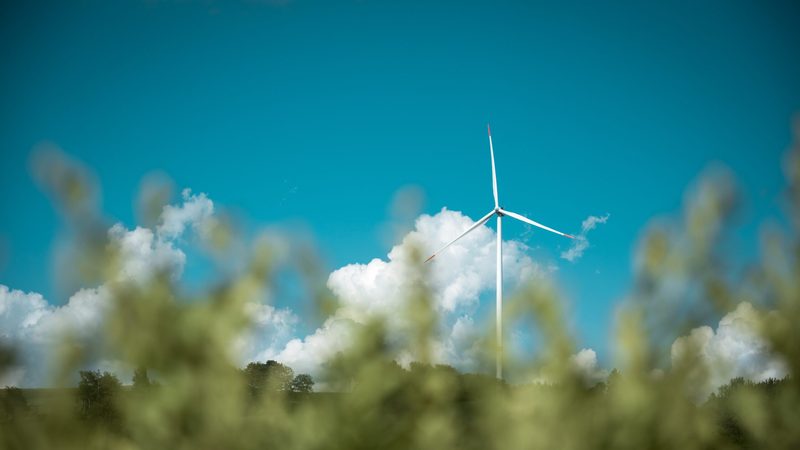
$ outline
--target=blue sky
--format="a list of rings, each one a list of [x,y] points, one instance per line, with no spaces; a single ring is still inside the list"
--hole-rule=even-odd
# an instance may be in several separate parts
[[[611,213],[611,219],[590,234],[591,247],[576,264],[557,258],[567,244],[555,235],[527,233],[524,225],[506,222],[505,237],[527,237],[534,259],[558,263],[558,279],[570,299],[582,343],[605,353],[615,306],[630,284],[632,251],[642,230],[652,216],[679,210],[685,188],[711,161],[721,161],[735,172],[747,196],[738,243],[742,255],[754,255],[759,222],[780,215],[781,158],[791,141],[790,119],[800,108],[800,10],[794,2],[615,2],[613,6],[575,2],[281,1],[22,2],[0,8],[0,284],[42,293],[54,304],[67,299],[54,288],[51,256],[61,225],[54,208],[29,175],[30,152],[41,141],[53,142],[94,169],[103,188],[103,209],[130,228],[135,224],[134,201],[142,177],[155,170],[167,172],[179,188],[189,187],[236,211],[256,225],[305,226],[315,238],[330,269],[385,256],[392,245],[381,236],[394,193],[407,185],[419,186],[425,193],[423,212],[435,213],[445,206],[477,219],[492,207],[486,124],[492,123],[502,204],[565,232],[577,232],[586,216]]]

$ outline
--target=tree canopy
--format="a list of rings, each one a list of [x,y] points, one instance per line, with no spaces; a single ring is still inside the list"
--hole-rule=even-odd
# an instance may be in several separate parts
[[[121,390],[122,386],[120,382],[116,376],[108,372],[92,371],[80,371],[80,381],[78,386],[79,409],[81,417],[93,421],[98,421],[112,423],[117,421],[119,415],[118,408],[116,403],[118,395]]]
[[[261,392],[274,392],[278,391],[282,392],[291,390],[291,384],[295,374],[291,368],[273,360],[269,360],[265,363],[257,362],[250,362],[243,371],[246,378],[248,387],[252,393],[257,394]]]
[[[303,393],[308,393],[313,392],[314,381],[310,375],[306,374],[299,374],[295,376],[290,385],[290,389],[292,392]]]

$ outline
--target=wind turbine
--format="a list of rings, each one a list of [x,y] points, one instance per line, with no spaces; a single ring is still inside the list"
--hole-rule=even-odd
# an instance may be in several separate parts
[[[571,239],[574,237],[541,224],[519,214],[503,209],[499,204],[496,173],[491,132],[490,128],[487,124],[490,149],[492,172],[492,181],[494,201],[494,208],[488,213],[461,234],[434,253],[424,262],[427,263],[454,243],[488,221],[493,216],[497,215],[496,254],[496,366],[496,377],[502,380],[502,255],[502,217],[507,216],[537,227]]]

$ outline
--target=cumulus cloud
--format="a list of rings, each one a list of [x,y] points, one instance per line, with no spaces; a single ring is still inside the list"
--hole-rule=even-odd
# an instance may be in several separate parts
[[[594,385],[608,378],[609,372],[598,365],[596,352],[592,349],[584,348],[570,358],[573,365],[584,378],[589,385]]]
[[[0,339],[10,343],[20,350],[19,355],[23,361],[1,380],[0,384],[7,385],[40,386],[48,381],[46,375],[49,371],[48,361],[53,360],[50,356],[54,346],[58,344],[65,333],[69,333],[78,338],[88,338],[98,331],[107,302],[107,292],[105,288],[83,289],[74,294],[65,305],[58,307],[50,305],[40,294],[11,289],[4,285],[0,285]]]
[[[0,284],[0,339],[9,342],[19,350],[21,361],[0,383],[4,385],[41,386],[49,382],[47,375],[51,369],[45,364],[52,359],[52,353],[66,332],[88,343],[98,341],[105,314],[110,303],[109,289],[104,285],[89,289],[81,289],[70,297],[67,303],[61,306],[50,305],[39,293],[26,293]],[[186,256],[179,246],[181,238],[191,229],[201,237],[214,213],[213,202],[204,194],[193,195],[188,189],[182,192],[182,204],[165,206],[155,229],[137,227],[131,230],[117,223],[108,230],[109,238],[119,251],[119,265],[115,281],[134,283],[145,283],[158,273],[168,273],[174,280],[179,278],[185,265]],[[277,352],[289,339],[297,318],[288,310],[275,308],[252,299],[247,305],[254,326],[235,344],[243,360],[249,361]],[[115,361],[99,360],[92,363],[94,368],[115,366]]]
[[[185,229],[190,226],[202,235],[204,234],[208,225],[208,221],[214,212],[213,202],[203,193],[193,195],[190,189],[183,189],[182,194],[183,202],[180,206],[166,205],[163,210],[161,216],[161,221],[157,227],[157,232],[163,239],[175,239],[184,233]]]
[[[330,273],[327,285],[340,300],[340,308],[314,332],[302,338],[293,337],[299,318],[288,309],[278,309],[253,299],[247,306],[254,326],[233,344],[242,361],[275,359],[294,368],[298,372],[318,374],[323,364],[351,342],[354,331],[372,318],[385,318],[391,337],[402,341],[407,328],[403,313],[407,296],[420,278],[412,257],[412,248],[428,255],[474,224],[473,220],[459,212],[444,209],[437,214],[418,216],[414,228],[389,253],[386,259],[375,259],[366,264],[350,264]],[[483,225],[455,244],[426,266],[434,310],[439,316],[438,338],[432,343],[433,359],[465,370],[474,369],[479,362],[479,339],[484,333],[476,318],[480,296],[495,289],[495,231]],[[10,341],[22,350],[23,363],[12,372],[11,384],[29,386],[46,384],[48,369],[42,364],[64,331],[75,331],[88,340],[98,337],[109,300],[109,292],[105,286],[78,291],[64,306],[52,306],[39,294],[22,292],[0,285],[0,338]],[[202,238],[207,222],[213,219],[213,203],[204,194],[194,195],[186,189],[181,204],[165,206],[156,227],[128,229],[121,224],[114,225],[108,232],[119,251],[118,281],[144,283],[157,273],[168,273],[175,279],[181,277],[187,258],[181,248],[183,238],[190,230]],[[554,271],[553,266],[542,267],[527,256],[527,247],[519,241],[504,241],[503,246],[505,284],[511,290],[519,284]],[[114,361],[96,361],[96,367],[106,367]],[[410,362],[414,357],[400,354],[400,362]]]
[[[607,214],[603,216],[588,216],[582,223],[581,232],[577,235],[576,235],[570,248],[561,253],[561,258],[571,262],[575,262],[582,257],[585,250],[589,248],[590,244],[587,237],[588,233],[592,230],[596,228],[598,224],[605,224],[608,220],[611,214]]]
[[[27,293],[17,290],[12,290],[4,285],[0,285],[0,331],[3,337],[12,337],[23,333],[35,325],[45,312],[49,306],[42,296],[37,293]]]
[[[403,334],[403,313],[407,297],[419,279],[411,256],[414,248],[428,255],[474,224],[473,220],[459,212],[444,209],[434,215],[422,215],[416,220],[414,229],[403,238],[401,243],[392,248],[386,259],[374,259],[366,264],[350,264],[331,273],[327,285],[340,300],[340,309],[314,333],[303,339],[293,339],[275,358],[300,370],[317,374],[321,363],[346,346],[353,327],[363,324],[371,317],[386,318],[390,334]],[[429,286],[433,299],[433,307],[440,319],[439,337],[433,344],[434,361],[465,369],[473,368],[477,363],[476,338],[479,334],[474,319],[481,294],[495,289],[495,231],[485,226],[481,226],[449,248],[425,267],[429,270]],[[515,241],[503,241],[504,280],[510,289],[535,277],[540,277],[553,270],[539,265],[526,254],[527,248],[523,243]],[[406,362],[410,361],[410,355],[403,355]]]
[[[683,357],[690,348],[696,349],[706,368],[709,372],[706,385],[698,387],[702,393],[707,395],[734,378],[740,377],[757,382],[763,381],[769,378],[783,378],[789,373],[785,362],[771,352],[768,343],[757,334],[758,314],[751,304],[743,302],[733,311],[724,316],[720,321],[716,330],[708,326],[704,326],[693,329],[689,335],[676,339],[671,348],[671,355],[674,364]]]
[[[596,352],[590,348],[583,348],[568,359],[575,374],[579,375],[587,386],[591,387],[601,382],[605,382],[609,376],[609,371],[601,367],[598,362]],[[549,385],[559,381],[550,374],[545,369],[533,373],[533,376],[527,381],[536,384]]]
[[[291,367],[298,373],[319,374],[322,366],[339,352],[343,351],[352,340],[355,329],[359,324],[335,314],[326,320],[324,324],[313,333],[302,339],[296,338],[289,341],[282,350],[270,359],[275,359]]]
[[[237,352],[244,362],[257,361],[265,361],[273,356],[284,347],[287,342],[292,338],[292,334],[299,319],[290,309],[280,309],[268,304],[251,301],[245,305],[249,317],[251,321],[251,326],[247,333],[241,336],[236,345]]]
[[[65,305],[58,307],[50,305],[39,293],[28,293],[18,290],[13,290],[4,285],[0,285],[0,337],[14,341],[26,341],[30,343],[39,343],[57,339],[63,332],[73,332],[84,336],[92,333],[97,327],[108,297],[105,287],[82,289],[73,295]]]
[[[183,269],[186,257],[182,251],[174,246],[171,240],[164,239],[148,228],[137,227],[133,230],[126,229],[123,225],[118,223],[111,227],[109,234],[111,241],[115,243],[119,251],[120,266],[117,273],[119,281],[134,281],[138,283],[144,283],[150,280],[155,273],[166,272],[175,277],[179,277]]]

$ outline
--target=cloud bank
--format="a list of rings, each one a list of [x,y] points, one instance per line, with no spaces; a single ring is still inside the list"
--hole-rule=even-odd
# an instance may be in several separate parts
[[[692,346],[699,351],[699,356],[709,372],[706,386],[699,387],[701,392],[706,395],[726,384],[733,378],[741,377],[758,383],[769,378],[783,378],[789,373],[786,363],[771,352],[767,343],[757,335],[758,314],[751,304],[744,302],[738,305],[736,309],[723,317],[715,330],[708,326],[704,326],[693,329],[689,335],[676,339],[671,348],[672,361],[674,365]]]
[[[27,293],[0,285],[0,339],[9,342],[18,349],[22,362],[0,381],[1,385],[28,386],[42,386],[48,382],[46,374],[51,370],[47,362],[52,360],[51,354],[65,333],[69,333],[79,339],[87,340],[98,334],[108,302],[107,290],[103,287],[92,289],[81,289],[70,298],[68,303],[60,307],[52,306],[38,293]]]
[[[327,285],[340,301],[340,308],[313,333],[302,338],[292,335],[299,320],[291,311],[256,302],[247,304],[254,326],[234,344],[244,361],[275,359],[291,366],[298,372],[319,374],[325,361],[347,346],[357,328],[372,318],[385,318],[391,338],[403,340],[408,324],[403,315],[408,294],[415,287],[417,266],[412,259],[412,248],[427,254],[437,249],[475,222],[459,212],[444,209],[435,215],[423,215],[417,218],[414,229],[392,248],[386,259],[373,259],[368,264],[348,264],[330,274]],[[455,244],[425,267],[429,272],[428,284],[433,296],[433,308],[440,318],[437,338],[433,345],[433,360],[466,370],[473,369],[478,365],[477,340],[482,333],[476,318],[480,295],[495,289],[495,231],[483,225]],[[0,337],[13,343],[21,350],[23,360],[5,384],[31,386],[47,384],[48,368],[44,366],[63,331],[79,331],[86,340],[98,337],[109,299],[106,286],[78,291],[64,306],[52,306],[38,293],[26,293],[0,285]],[[156,227],[127,229],[121,224],[114,225],[107,233],[120,250],[119,281],[146,283],[157,273],[167,272],[175,279],[181,277],[187,258],[180,246],[189,232],[202,237],[214,212],[213,202],[203,194],[194,195],[186,189],[181,204],[165,206]],[[503,242],[505,281],[509,289],[532,278],[546,276],[554,267],[543,267],[528,257],[526,244],[513,240]],[[413,355],[405,354],[399,357],[404,364],[413,360]],[[96,361],[98,367],[104,362]]]
[[[400,339],[404,331],[403,313],[406,299],[418,278],[415,274],[415,265],[411,256],[415,248],[427,256],[474,224],[473,220],[459,212],[443,209],[435,215],[422,215],[416,220],[414,229],[392,248],[386,259],[374,259],[366,264],[350,264],[330,273],[327,285],[341,302],[339,310],[314,333],[302,339],[293,339],[275,358],[302,372],[318,373],[321,363],[345,348],[355,327],[362,325],[372,316],[386,319],[390,334]],[[477,338],[483,333],[475,322],[481,294],[495,290],[495,231],[488,227],[481,226],[449,248],[425,267],[429,270],[429,288],[433,298],[433,308],[440,318],[438,336],[433,345],[433,358],[435,362],[449,364],[463,370],[475,369],[478,364]],[[510,289],[535,277],[541,277],[552,271],[553,267],[543,267],[527,256],[527,245],[511,240],[503,242],[504,281]],[[408,363],[414,358],[410,355],[401,355],[400,363]]]
[[[0,381],[0,385],[43,386],[49,383],[48,375],[51,371],[47,363],[66,332],[86,343],[98,342],[102,325],[110,300],[108,289],[104,284],[95,288],[78,290],[63,306],[50,305],[39,293],[26,293],[0,284],[0,340],[7,342],[19,350],[21,362]],[[190,190],[183,190],[181,204],[165,206],[155,229],[139,227],[130,230],[118,223],[108,230],[109,239],[119,248],[119,268],[116,281],[135,283],[147,283],[158,273],[167,273],[174,279],[181,277],[186,261],[186,256],[179,246],[189,230],[202,237],[214,212],[213,202],[204,194],[193,195]],[[255,359],[282,346],[289,338],[297,319],[291,312],[253,301],[248,307],[255,326],[236,345],[245,360]],[[95,360],[91,368],[107,367],[114,362]]]

